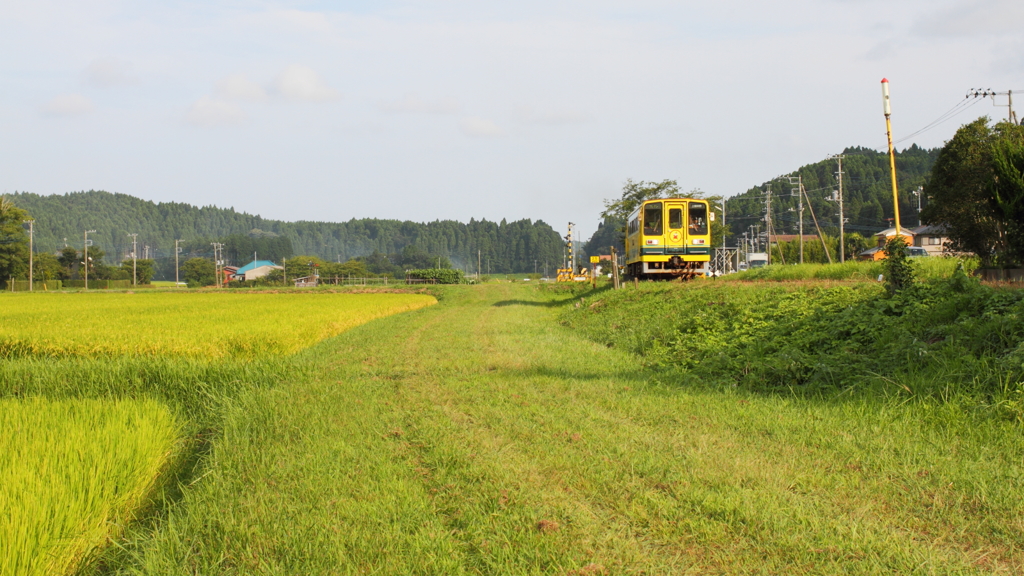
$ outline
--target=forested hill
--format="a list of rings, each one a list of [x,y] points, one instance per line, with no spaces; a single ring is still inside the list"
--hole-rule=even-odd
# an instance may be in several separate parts
[[[843,150],[843,193],[846,230],[867,236],[892,225],[893,207],[889,158],[887,153],[859,147]],[[772,192],[772,213],[774,234],[795,234],[798,226],[797,197],[791,195],[791,189],[797,187],[787,178],[777,178],[727,199],[726,214],[728,227],[734,235],[740,235],[752,225],[760,225],[760,231],[765,233],[765,192],[770,188]],[[925,149],[913,145],[896,154],[897,176],[901,225],[918,226],[916,189],[926,182],[940,149]],[[787,175],[800,176],[818,222],[828,234],[837,234],[839,219],[838,203],[828,199],[838,187],[836,159],[829,159],[803,166]],[[816,233],[810,211],[805,209],[804,233]],[[734,246],[735,238],[728,243]]]
[[[530,272],[546,264],[552,268],[561,262],[563,245],[560,235],[542,221],[491,222],[484,220],[472,220],[468,223],[447,220],[424,223],[397,220],[363,219],[337,223],[304,221],[286,222],[238,212],[232,208],[198,207],[181,203],[155,203],[130,196],[99,191],[89,191],[46,196],[29,193],[15,193],[7,196],[17,206],[24,209],[34,218],[36,251],[54,252],[66,244],[81,249],[84,230],[97,230],[89,237],[108,254],[110,264],[130,250],[131,240],[128,234],[137,233],[140,257],[144,246],[150,246],[150,256],[157,258],[172,256],[175,238],[185,240],[191,245],[232,235],[247,235],[263,238],[277,236],[290,240],[293,253],[318,256],[331,261],[348,259],[373,253],[394,254],[409,244],[435,255],[448,257],[455,265],[475,271],[479,249],[483,268],[495,273]],[[251,261],[251,254],[225,254],[235,265]]]

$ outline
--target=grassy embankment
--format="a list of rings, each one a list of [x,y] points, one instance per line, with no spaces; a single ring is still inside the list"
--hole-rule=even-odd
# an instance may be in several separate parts
[[[880,261],[859,262],[850,260],[841,264],[800,264],[774,265],[745,271],[720,277],[720,281],[759,281],[833,280],[876,281],[879,275],[885,274],[884,263]],[[930,281],[949,277],[962,261],[968,273],[977,267],[977,260],[973,258],[963,259],[936,257],[911,258],[919,278]]]
[[[0,447],[0,549],[0,574],[69,574],[100,555],[118,552],[102,546],[119,535],[142,508],[159,510],[178,495],[178,483],[194,477],[196,459],[219,429],[224,405],[255,387],[269,387],[304,370],[289,354],[362,322],[436,302],[428,295],[244,294],[16,294],[0,296],[0,401],[5,438]]]
[[[638,324],[634,316],[615,327],[599,320],[631,309],[649,320],[664,301],[694,301],[692,311],[733,306],[738,325],[771,303],[706,284],[686,287],[654,286],[600,295],[607,303],[591,308],[593,296],[567,314],[576,330],[557,325],[565,307],[580,300],[526,286],[489,285],[449,290],[441,305],[361,326],[296,355],[310,369],[271,388],[248,388],[223,407],[222,429],[198,477],[153,533],[139,533],[127,544],[121,572],[149,574],[425,574],[934,573],[1014,573],[1024,569],[1022,506],[1024,440],[1018,423],[992,410],[975,410],[930,396],[892,401],[850,391],[838,398],[756,392],[746,387],[695,385],[690,373],[664,361],[659,369],[640,368],[654,357],[650,349],[625,345],[640,338],[613,336]],[[682,308],[671,303],[663,314],[679,325],[689,321]],[[613,347],[590,339],[610,332]]]

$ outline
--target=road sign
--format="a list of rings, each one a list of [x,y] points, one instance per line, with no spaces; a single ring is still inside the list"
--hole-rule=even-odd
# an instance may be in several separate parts
[[[600,257],[598,256],[590,256],[590,262],[593,263],[599,263],[600,261]]]

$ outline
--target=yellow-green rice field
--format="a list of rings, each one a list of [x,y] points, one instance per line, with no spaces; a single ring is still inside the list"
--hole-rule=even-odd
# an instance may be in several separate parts
[[[55,401],[40,398],[0,400],[0,509],[0,576],[60,575],[69,573],[119,533],[150,493],[174,452],[179,428],[168,408],[153,400],[91,400]]]
[[[247,387],[249,377],[259,372],[261,381],[273,381],[291,364],[292,354],[367,321],[437,303],[433,295],[400,293],[348,293],[156,292],[98,293],[0,294],[0,576],[64,575],[77,573],[119,548],[108,543],[128,537],[138,513],[165,500],[153,497],[188,481],[186,464],[216,425],[200,406],[218,405],[229,389],[238,394]]]
[[[437,299],[426,294],[250,293],[199,293],[152,292],[148,293],[107,293],[11,294],[0,296],[0,357],[30,357],[165,355],[196,358],[255,357],[290,354],[353,327],[377,318],[434,304]]]

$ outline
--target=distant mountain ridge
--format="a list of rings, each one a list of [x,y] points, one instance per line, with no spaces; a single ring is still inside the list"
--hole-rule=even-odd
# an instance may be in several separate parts
[[[468,223],[445,220],[424,223],[382,219],[354,219],[344,222],[282,221],[213,206],[198,207],[178,202],[156,203],[124,194],[93,190],[46,196],[23,192],[6,195],[15,205],[27,211],[35,220],[35,245],[37,251],[53,252],[66,245],[81,249],[84,230],[96,230],[89,238],[107,253],[111,263],[130,250],[132,233],[138,234],[139,255],[143,256],[143,247],[149,245],[151,258],[172,258],[175,238],[188,241],[213,240],[236,234],[248,234],[259,237],[278,235],[290,239],[295,254],[315,255],[328,260],[344,260],[377,252],[386,254],[397,253],[410,244],[428,252],[447,257],[455,264],[475,272],[479,260],[484,272],[505,273],[531,272],[539,266],[557,267],[562,257],[562,238],[549,225],[539,220],[500,221],[472,220]],[[238,258],[247,262],[245,255]]]

